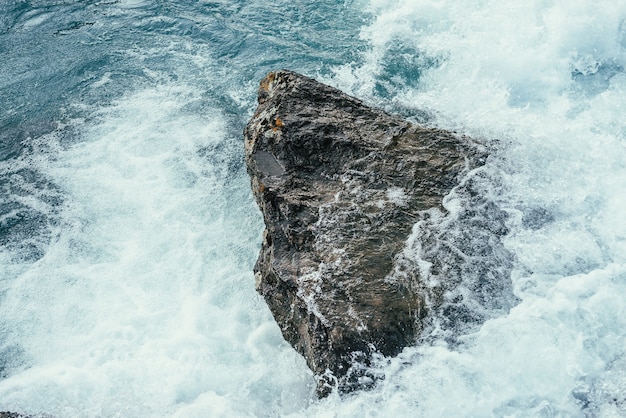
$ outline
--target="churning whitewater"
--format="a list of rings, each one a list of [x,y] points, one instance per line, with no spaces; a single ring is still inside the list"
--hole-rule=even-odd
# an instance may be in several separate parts
[[[68,417],[334,417],[477,416],[484,417],[620,417],[626,414],[626,118],[626,1],[557,0],[505,1],[400,0],[246,1],[29,1],[0,2],[0,377],[0,411]],[[314,379],[304,360],[285,342],[263,299],[255,291],[252,269],[261,244],[262,218],[254,202],[244,165],[242,130],[255,108],[257,83],[269,71],[281,68],[302,72],[412,121],[469,135],[492,150],[486,166],[472,178],[487,199],[506,215],[504,247],[514,259],[510,278],[516,301],[483,312],[484,324],[451,328],[434,324],[420,341],[394,358],[380,358],[373,367],[385,377],[374,389],[316,400]],[[452,256],[472,262],[459,213],[465,197],[453,191],[444,201],[448,214],[415,227],[402,256],[428,264],[419,244],[425,230],[459,250]],[[490,281],[481,269],[466,270],[460,288],[471,305],[471,290]],[[425,285],[437,287],[437,276]]]

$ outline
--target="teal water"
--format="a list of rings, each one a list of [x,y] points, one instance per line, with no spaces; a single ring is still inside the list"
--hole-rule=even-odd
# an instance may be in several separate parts
[[[626,415],[626,214],[626,124],[622,115],[626,105],[626,1],[504,1],[398,0],[286,2],[114,0],[110,1],[3,1],[0,9],[0,409],[65,417],[412,416],[618,417]],[[482,174],[484,193],[507,214],[504,246],[516,259],[509,279],[519,302],[511,309],[492,309],[482,327],[456,330],[459,343],[452,346],[434,331],[427,345],[409,347],[395,359],[381,359],[376,366],[386,379],[370,391],[315,400],[313,378],[301,357],[285,342],[262,299],[255,293],[252,269],[260,245],[262,220],[251,196],[243,162],[242,129],[255,108],[257,83],[268,71],[290,68],[341,88],[372,104],[421,122],[471,135],[495,149]],[[445,201],[450,214],[430,227],[435,231],[453,224],[464,197],[453,194]],[[416,227],[404,255],[424,262],[418,242],[421,229]],[[461,289],[489,279],[481,272],[466,271]],[[461,234],[446,239],[462,250]]]

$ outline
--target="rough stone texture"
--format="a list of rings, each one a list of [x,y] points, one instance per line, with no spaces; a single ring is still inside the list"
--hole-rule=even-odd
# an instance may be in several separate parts
[[[365,386],[372,382],[358,370],[358,363],[366,365],[373,354],[395,355],[418,338],[426,311],[424,299],[405,275],[394,274],[401,253],[414,225],[425,212],[434,208],[442,209],[442,200],[458,182],[460,175],[485,162],[477,145],[467,139],[445,131],[420,127],[370,107],[336,89],[289,71],[271,72],[261,83],[258,96],[259,106],[244,132],[246,161],[254,195],[263,215],[266,227],[261,251],[255,269],[258,290],[265,298],[286,339],[300,352],[319,379],[318,393],[323,396],[335,380],[342,392]]]

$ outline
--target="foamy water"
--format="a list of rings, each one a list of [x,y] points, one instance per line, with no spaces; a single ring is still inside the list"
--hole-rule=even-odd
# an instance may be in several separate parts
[[[14,209],[1,215],[0,222],[12,222],[21,207],[29,208],[28,228],[16,229],[0,252],[0,342],[2,347],[0,409],[64,417],[192,417],[225,416],[397,417],[410,416],[617,417],[626,415],[626,124],[626,1],[481,2],[374,0],[313,7],[298,3],[278,5],[298,26],[267,12],[267,5],[201,2],[194,7],[171,3],[172,21],[150,1],[122,1],[105,15],[122,35],[124,19],[137,12],[135,28],[158,34],[157,42],[138,44],[123,50],[128,64],[112,55],[102,69],[80,74],[68,109],[43,134],[33,133],[19,156],[0,162],[5,196]],[[469,134],[495,149],[486,166],[488,197],[507,213],[505,247],[515,258],[510,280],[518,303],[509,310],[499,310],[453,346],[435,335],[425,345],[406,348],[400,356],[377,362],[386,379],[371,391],[314,400],[314,381],[303,360],[283,339],[262,299],[255,293],[252,269],[261,242],[262,221],[249,190],[240,132],[254,105],[255,84],[260,73],[283,66],[318,77],[373,103],[439,127]],[[56,10],[24,11],[15,33],[46,28],[58,17]],[[96,19],[81,30],[105,31],[106,26]],[[407,256],[421,260],[419,246],[407,248]],[[46,182],[31,179],[24,170],[33,170]],[[458,201],[447,201],[453,219]],[[31,75],[45,85],[45,76]],[[18,115],[24,103],[10,110]],[[361,33],[354,41],[347,33]]]
[[[3,299],[2,318],[11,318],[9,336],[27,350],[25,370],[0,383],[2,407],[28,411],[44,411],[65,416],[203,416],[205,409],[194,412],[197,402],[212,409],[248,414],[281,406],[287,410],[304,406],[310,394],[304,363],[281,338],[280,333],[254,289],[251,272],[262,227],[247,188],[248,184],[236,144],[225,143],[223,122],[217,110],[212,119],[192,116],[181,110],[195,95],[175,87],[162,87],[154,91],[140,92],[101,112],[95,125],[81,127],[86,140],[65,150],[47,150],[47,160],[38,163],[45,174],[63,186],[70,199],[64,208],[59,237],[44,257],[17,278]],[[263,395],[269,380],[293,392],[283,400]],[[56,137],[48,136],[42,142],[55,144]],[[300,383],[300,393],[291,386]]]
[[[343,403],[347,415],[366,410],[374,401],[394,405],[400,415],[439,416],[623,416],[626,412],[624,301],[626,286],[626,212],[622,211],[626,200],[626,126],[622,117],[626,79],[623,73],[626,57],[626,3],[534,2],[516,5],[509,2],[484,2],[473,7],[454,2],[373,2],[378,18],[361,32],[372,46],[364,66],[339,68],[340,79],[357,91],[375,91],[382,83],[392,91],[391,103],[402,108],[429,109],[437,124],[497,143],[501,150],[487,165],[504,183],[494,192],[502,208],[508,212],[510,233],[504,242],[518,260],[511,279],[520,302],[509,314],[487,322],[479,331],[466,337],[465,346],[452,350],[445,347],[410,348],[404,352],[411,366],[388,366],[394,373],[377,393]],[[409,59],[431,63],[414,87],[403,79],[403,74],[385,74],[388,51],[398,45],[421,56]]]

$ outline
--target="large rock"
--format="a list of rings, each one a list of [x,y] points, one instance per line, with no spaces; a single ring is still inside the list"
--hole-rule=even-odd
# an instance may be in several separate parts
[[[262,246],[255,270],[257,289],[265,298],[286,339],[305,357],[308,365],[319,378],[319,394],[324,396],[335,381],[342,392],[367,385],[372,381],[360,372],[358,365],[367,365],[372,354],[395,355],[418,338],[427,308],[415,274],[396,274],[406,267],[406,259],[399,256],[415,223],[433,208],[442,209],[442,200],[457,184],[461,175],[484,162],[484,156],[473,142],[449,132],[420,127],[370,107],[336,89],[290,71],[276,71],[268,74],[260,84],[257,110],[245,130],[246,161],[254,195],[263,215],[266,227]]]

